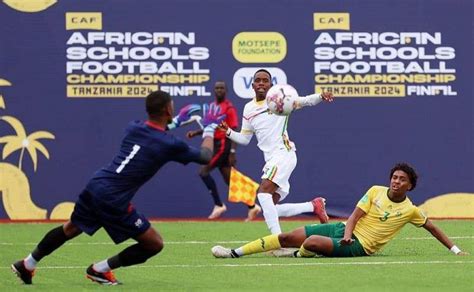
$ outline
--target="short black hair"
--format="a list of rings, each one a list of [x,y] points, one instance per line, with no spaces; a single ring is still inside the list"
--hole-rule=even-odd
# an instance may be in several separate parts
[[[262,69],[257,70],[254,74],[254,78],[255,78],[256,74],[260,72],[264,72],[268,74],[270,78],[270,81],[272,81],[272,77],[271,73],[267,70],[262,68]]]
[[[395,171],[400,170],[406,173],[407,174],[409,179],[412,186],[410,190],[409,188],[410,191],[416,188],[418,176],[417,174],[413,167],[406,163],[397,163],[392,169],[390,173],[390,179],[391,179]]]
[[[227,90],[227,85],[225,81],[223,80],[217,80],[216,82],[215,80],[214,86],[218,83],[223,83],[224,86]]]
[[[146,110],[149,116],[152,117],[158,117],[163,113],[167,106],[171,101],[171,97],[168,92],[160,91],[154,91],[149,94],[146,98]]]

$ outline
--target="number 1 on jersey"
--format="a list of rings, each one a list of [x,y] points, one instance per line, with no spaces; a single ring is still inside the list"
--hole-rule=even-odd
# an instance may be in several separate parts
[[[124,168],[136,154],[140,149],[140,146],[135,144],[132,149],[132,150],[129,155],[125,158],[120,165],[116,170],[116,173],[120,173]]]

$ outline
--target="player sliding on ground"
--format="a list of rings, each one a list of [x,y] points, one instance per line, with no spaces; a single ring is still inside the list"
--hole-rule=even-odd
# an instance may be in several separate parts
[[[114,256],[89,266],[86,271],[87,278],[104,285],[115,285],[119,284],[111,271],[117,268],[140,264],[161,251],[163,247],[163,239],[144,216],[136,211],[130,202],[140,187],[151,178],[166,162],[175,161],[184,164],[191,162],[206,164],[211,160],[213,149],[213,138],[216,127],[224,118],[220,113],[220,108],[213,105],[209,108],[204,105],[202,123],[204,127],[202,144],[200,149],[189,146],[165,130],[169,125],[178,126],[189,121],[192,113],[200,109],[199,105],[190,105],[183,108],[173,120],[173,103],[169,93],[157,91],[147,95],[146,101],[147,121],[135,121],[130,123],[121,144],[119,152],[110,164],[96,172],[85,188],[80,194],[70,220],[63,225],[50,230],[26,258],[11,265],[12,269],[25,284],[32,284],[32,278],[38,262],[68,241],[84,232],[92,236],[97,230],[103,227],[116,245],[132,237],[137,242]]]
[[[317,224],[304,226],[287,233],[267,236],[246,244],[236,249],[232,249],[216,246],[212,248],[212,254],[218,258],[235,258],[256,253],[274,250],[274,256],[305,257],[314,257],[318,255],[330,257],[354,257],[371,255],[377,252],[397,234],[405,224],[410,223],[418,227],[423,227],[452,252],[457,255],[467,255],[468,253],[462,251],[437,227],[427,218],[419,208],[413,204],[405,194],[415,188],[417,181],[417,175],[414,169],[407,164],[399,163],[390,171],[390,187],[378,186],[372,186],[361,199],[346,223],[339,222],[321,225]],[[280,248],[300,248],[295,251]]]
[[[257,195],[267,226],[272,234],[281,234],[281,228],[279,222],[279,217],[288,217],[309,212],[314,212],[322,224],[329,220],[325,210],[324,198],[318,197],[309,202],[293,204],[277,204],[286,198],[290,189],[289,179],[297,163],[296,151],[294,143],[290,141],[287,130],[288,116],[280,116],[270,113],[265,102],[266,95],[272,85],[272,76],[266,69],[258,69],[254,75],[252,86],[255,93],[255,98],[244,106],[241,131],[237,132],[228,127],[226,123],[221,123],[220,127],[226,130],[226,134],[228,138],[239,144],[248,145],[254,133],[258,141],[258,146],[264,155],[265,163],[263,170],[262,180],[257,191]],[[315,105],[323,100],[329,102],[333,102],[333,94],[325,92],[321,95],[315,94],[300,98],[299,107]]]

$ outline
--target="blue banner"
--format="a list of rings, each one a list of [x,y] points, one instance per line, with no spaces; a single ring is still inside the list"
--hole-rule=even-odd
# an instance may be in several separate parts
[[[289,138],[297,144],[298,164],[290,180],[291,191],[285,202],[307,201],[318,195],[326,196],[329,214],[346,217],[371,185],[388,185],[390,168],[397,162],[404,161],[413,165],[420,174],[419,185],[409,196],[417,205],[441,195],[454,195],[449,204],[457,206],[448,216],[474,216],[474,211],[462,206],[472,206],[474,195],[472,78],[473,74],[472,0],[364,1],[225,1],[133,1],[120,0],[88,1],[25,1],[5,0],[0,5],[0,190],[3,202],[0,206],[0,219],[43,219],[67,217],[77,196],[95,171],[110,162],[118,148],[125,127],[130,120],[145,119],[144,98],[149,92],[159,89],[171,92],[177,109],[185,104],[212,102],[214,81],[225,80],[229,88],[228,96],[241,116],[244,105],[254,96],[251,86],[253,73],[260,67],[272,71],[275,83],[291,83],[302,96],[323,90],[332,91],[337,98],[336,102],[303,109],[290,116]],[[198,174],[199,165],[169,164],[139,191],[134,201],[135,207],[150,217],[206,217],[214,205]],[[249,146],[237,148],[238,170],[259,182],[264,161],[254,139]],[[247,210],[245,205],[228,203],[227,217],[245,217]],[[223,199],[227,196],[227,188],[216,170],[213,174]],[[193,125],[174,132],[182,138]],[[189,144],[199,145],[199,138]]]

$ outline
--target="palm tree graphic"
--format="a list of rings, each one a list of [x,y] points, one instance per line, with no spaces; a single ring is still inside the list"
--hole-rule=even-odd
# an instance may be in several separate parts
[[[0,78],[0,86],[11,86],[11,83],[8,81],[4,79]],[[2,95],[0,93],[0,107],[1,109],[5,109],[5,103]]]
[[[34,171],[36,172],[37,166],[37,151],[41,152],[49,160],[49,153],[45,147],[39,142],[36,140],[43,139],[55,139],[54,135],[49,132],[43,131],[38,131],[31,134],[27,136],[26,132],[21,122],[17,119],[11,116],[1,116],[0,120],[3,120],[9,124],[15,131],[17,135],[12,135],[0,137],[0,144],[5,142],[5,145],[2,154],[2,159],[4,159],[17,150],[21,149],[19,161],[19,169],[21,170],[22,166],[22,162],[25,149],[27,150],[33,162]]]

